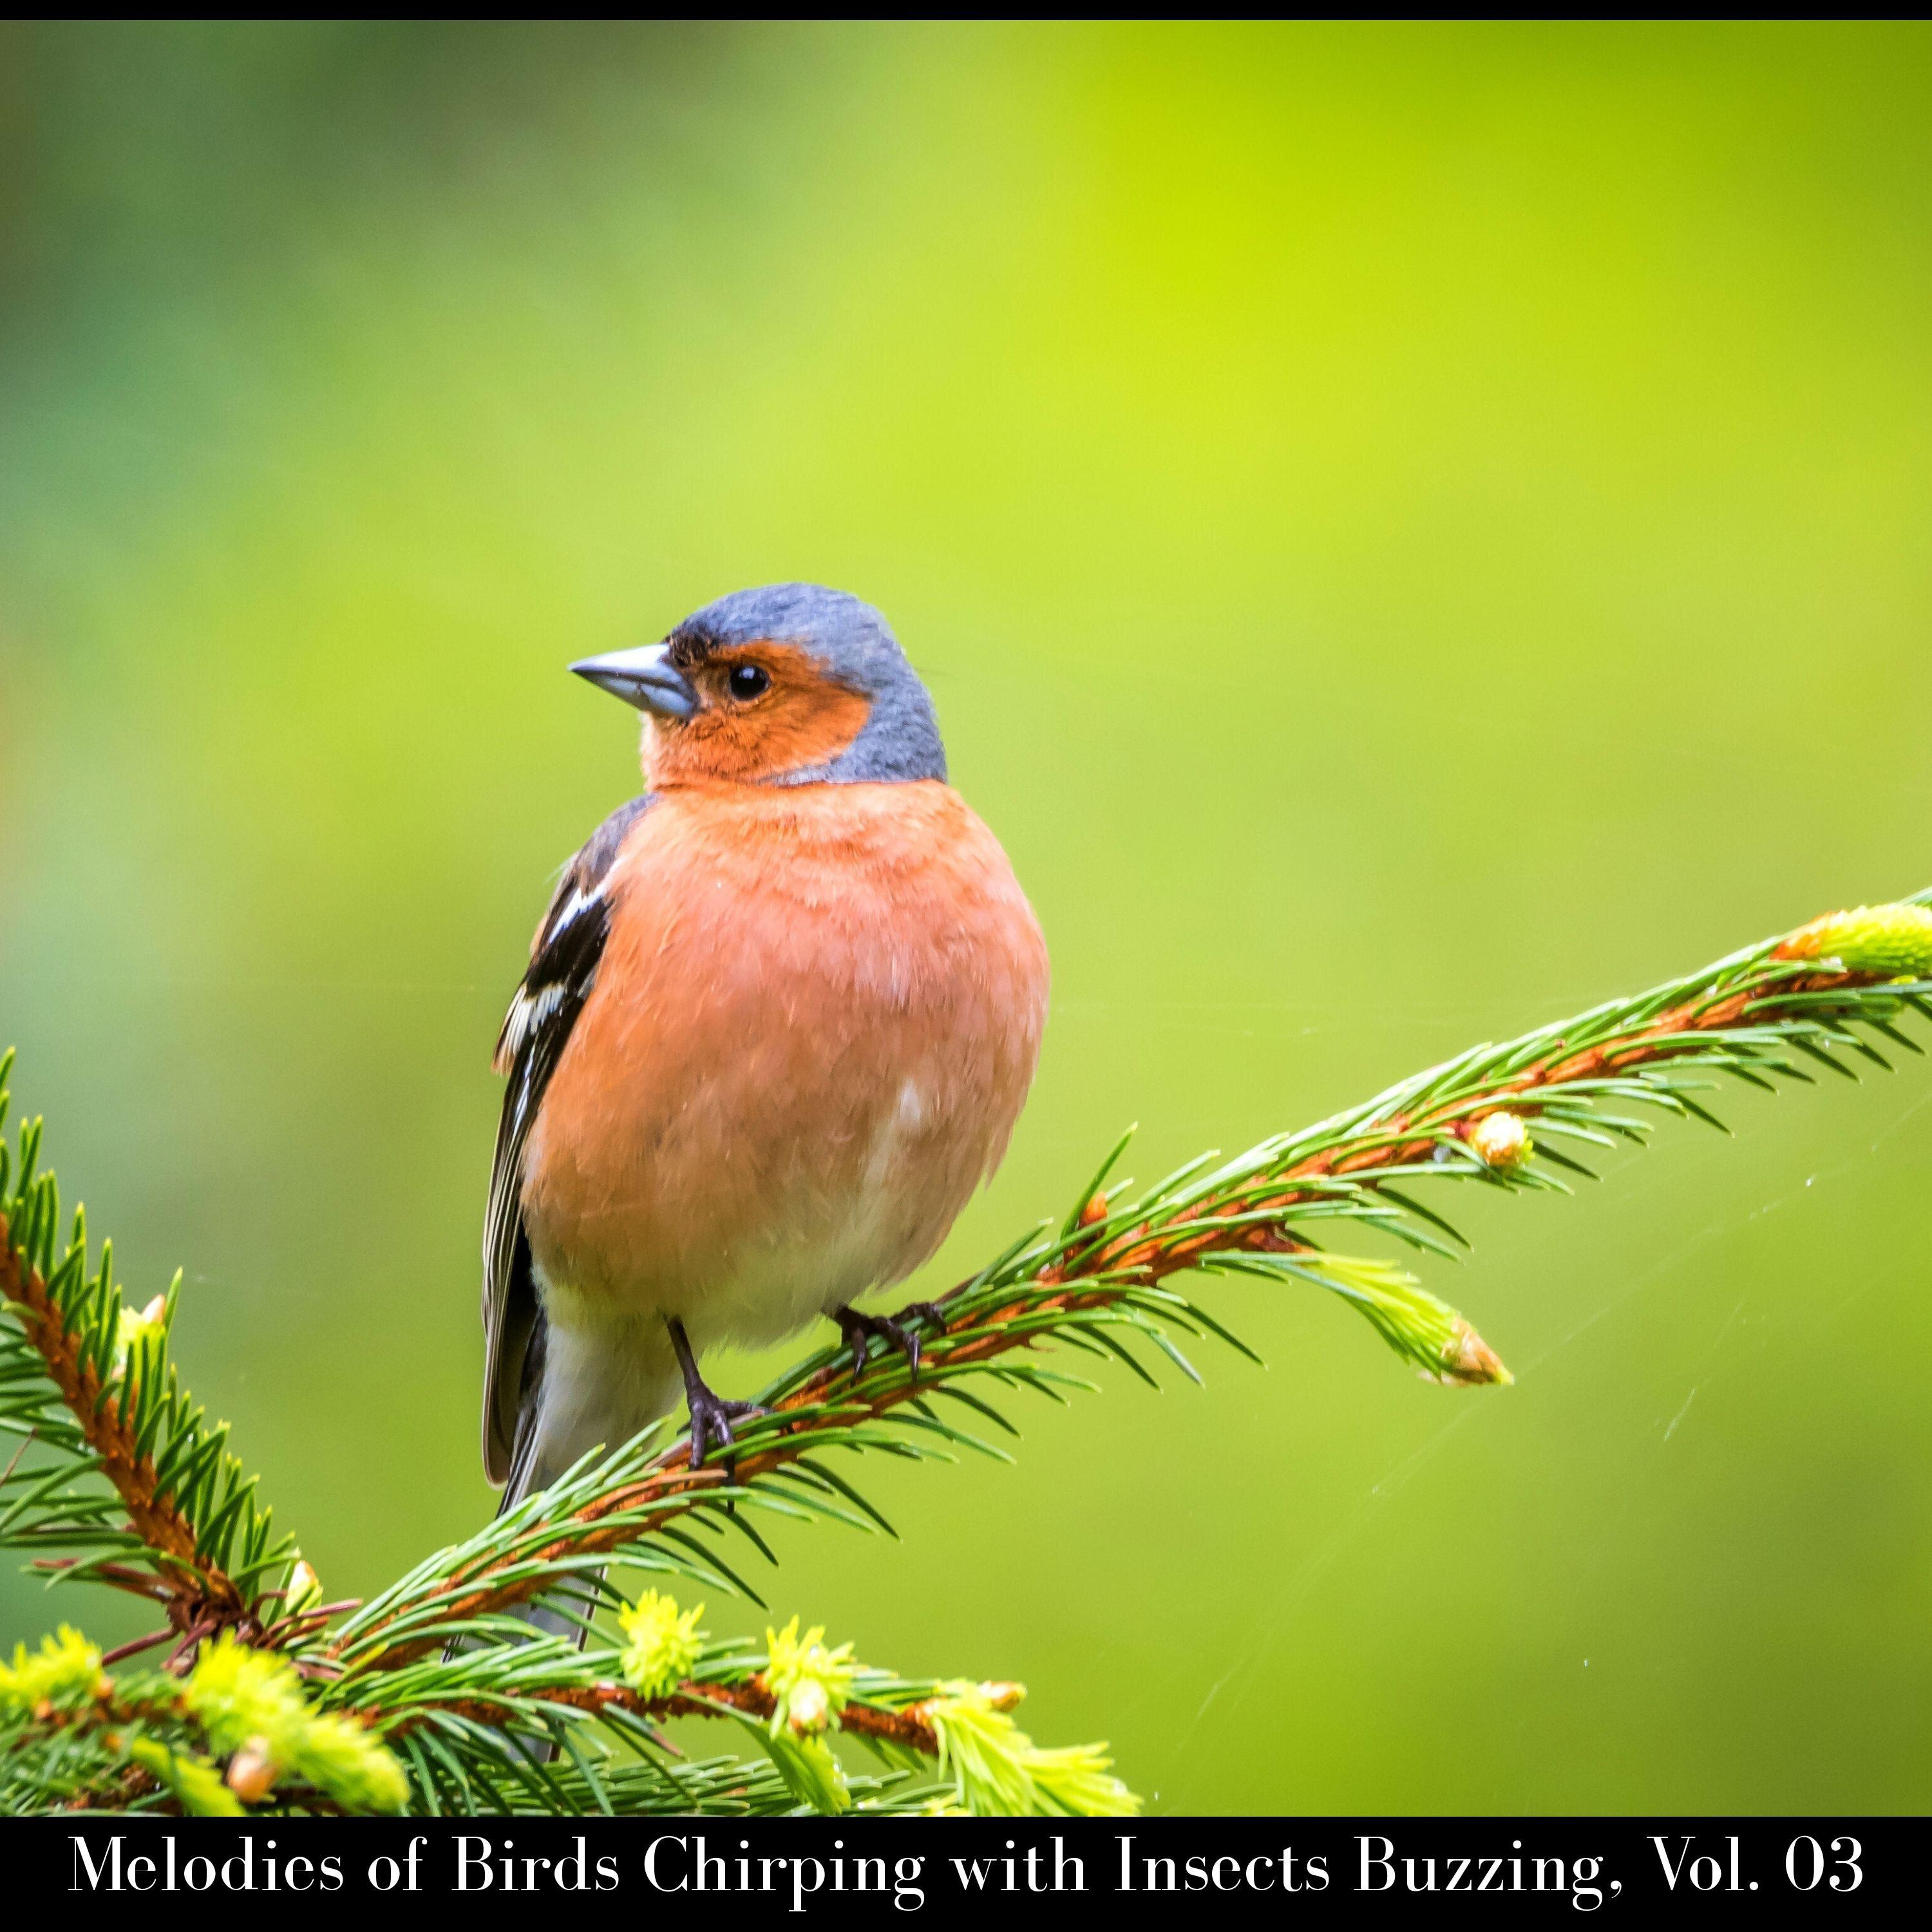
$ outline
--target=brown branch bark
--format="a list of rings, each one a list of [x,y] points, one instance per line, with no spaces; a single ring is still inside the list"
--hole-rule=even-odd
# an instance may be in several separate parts
[[[184,1633],[206,1623],[239,1622],[247,1613],[247,1600],[233,1580],[200,1553],[194,1526],[169,1493],[160,1492],[152,1460],[138,1454],[132,1428],[124,1418],[119,1399],[106,1394],[93,1365],[85,1363],[44,1282],[13,1243],[6,1217],[0,1214],[0,1296],[22,1311],[26,1331],[124,1506],[130,1525],[157,1557],[170,1622]]]
[[[626,1685],[610,1682],[527,1692],[521,1700],[560,1705],[595,1714],[614,1708],[650,1720],[742,1714],[768,1722],[777,1706],[760,1676],[740,1684],[686,1683],[670,1695],[646,1699]],[[938,1749],[938,1736],[924,1715],[924,1703],[898,1709],[850,1702],[839,1713],[836,1723],[847,1733],[934,1755]],[[486,1724],[498,1723],[516,1708],[518,1700],[480,1696],[430,1702],[416,1709],[447,1711]],[[386,1733],[397,1736],[413,1727],[417,1718],[406,1716]],[[379,1721],[371,1712],[357,1711],[349,1713],[371,1726]]]

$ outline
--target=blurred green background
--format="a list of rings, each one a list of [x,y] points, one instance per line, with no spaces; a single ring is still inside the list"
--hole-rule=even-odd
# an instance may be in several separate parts
[[[1066,1201],[1130,1120],[1138,1175],[1320,1115],[1453,1052],[1656,980],[1824,909],[1932,884],[1932,40],[1923,29],[124,27],[8,28],[0,51],[0,1030],[22,1048],[14,1085],[140,1300],[185,1268],[180,1352],[334,1594],[367,1591],[490,1511],[477,1456],[476,1244],[497,1099],[488,1052],[553,869],[635,782],[634,720],[563,671],[572,657],[646,640],[722,590],[797,575],[856,590],[884,608],[937,694],[959,784],[1008,845],[1053,944],[1055,1001],[1039,1085],[1005,1169],[926,1280],[941,1284]],[[1270,1366],[1209,1356],[1209,1384],[1024,1410],[1018,1464],[867,1472],[904,1540],[787,1536],[769,1596],[901,1669],[1022,1678],[1042,1739],[1110,1737],[1126,1778],[1164,1810],[1924,1809],[1932,1804],[1929,1074],[1727,1106],[1737,1140],[1680,1127],[1580,1202],[1466,1202],[1475,1258],[1432,1274],[1519,1374],[1506,1392],[1425,1387],[1336,1302],[1226,1282],[1210,1293]],[[7,1577],[0,1636],[78,1612],[103,1637],[133,1622]]]

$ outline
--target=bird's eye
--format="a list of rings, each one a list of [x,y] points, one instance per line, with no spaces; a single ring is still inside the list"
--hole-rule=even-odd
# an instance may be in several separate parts
[[[727,682],[730,696],[741,701],[748,701],[761,695],[770,687],[770,675],[763,669],[753,664],[740,664],[730,670]]]

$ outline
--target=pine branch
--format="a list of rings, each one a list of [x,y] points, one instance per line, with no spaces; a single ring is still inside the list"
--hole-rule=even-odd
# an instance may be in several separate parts
[[[227,1452],[226,1424],[209,1430],[189,1402],[167,1358],[167,1333],[178,1284],[138,1312],[126,1307],[112,1280],[111,1244],[103,1244],[98,1268],[89,1271],[85,1216],[76,1210],[68,1240],[59,1245],[60,1204],[53,1176],[35,1172],[42,1132],[38,1120],[22,1130],[18,1166],[0,1139],[0,1433],[20,1438],[0,1477],[0,1542],[37,1553],[37,1566],[61,1581],[92,1580],[152,1599],[161,1606],[184,1656],[204,1636],[231,1626],[259,1636],[268,1618],[262,1582],[290,1560],[288,1539],[277,1539],[237,1460]],[[11,1052],[0,1057],[0,1125],[6,1114]],[[77,1557],[38,1553],[77,1550]]]
[[[106,1673],[100,1652],[65,1625],[32,1654],[20,1646],[10,1666],[0,1663],[0,1779],[30,1787],[67,1805],[124,1807],[147,1798],[166,1809],[232,1816],[274,1793],[280,1809],[397,1811],[406,1802],[410,1787],[394,1756],[361,1724],[312,1708],[296,1672],[284,1660],[238,1642],[231,1631],[203,1648],[184,1678],[156,1673],[116,1679]]]
[[[500,1723],[508,1718],[531,1715],[536,1706],[567,1708],[598,1717],[614,1711],[653,1722],[682,1718],[748,1718],[767,1722],[777,1710],[777,1700],[761,1682],[686,1686],[668,1695],[647,1699],[622,1684],[608,1682],[530,1689],[520,1696],[486,1694],[426,1700],[388,1736],[404,1736],[438,1712],[482,1723]],[[854,1702],[839,1714],[838,1728],[856,1738],[889,1744],[930,1756],[938,1750],[937,1736],[916,1705],[898,1711]]]
[[[152,1460],[140,1454],[135,1432],[122,1416],[119,1402],[109,1396],[94,1362],[86,1358],[84,1335],[66,1326],[62,1310],[37,1270],[23,1266],[6,1216],[0,1214],[0,1294],[23,1312],[22,1325],[65,1405],[78,1421],[86,1446],[121,1498],[130,1526],[154,1554],[162,1576],[137,1580],[128,1573],[103,1566],[102,1574],[141,1593],[238,1609],[241,1594],[230,1579],[202,1556],[193,1527],[170,1495],[160,1492]]]
[[[1017,1728],[1009,1714],[1025,1695],[1022,1685],[903,1678],[854,1662],[849,1644],[829,1649],[821,1628],[770,1629],[762,1651],[740,1640],[709,1640],[698,1628],[704,1606],[682,1612],[670,1598],[649,1591],[620,1613],[628,1642],[621,1649],[593,1640],[586,1646],[517,1624],[442,1659],[344,1680],[320,1700],[405,1753],[433,1746],[464,1765],[471,1780],[487,1766],[496,1809],[520,1786],[538,1802],[552,1756],[572,1756],[595,1796],[601,1775],[591,1753],[577,1747],[596,1725],[612,1730],[664,1780],[655,1808],[679,1808],[678,1774],[657,1725],[676,1717],[734,1720],[769,1756],[795,1801],[823,1813],[850,1809],[856,1794],[825,1742],[834,1730],[868,1746],[890,1765],[915,1774],[937,1804],[1018,1814],[1130,1815],[1138,1802],[1112,1776],[1102,1744],[1043,1750]],[[456,1808],[476,1808],[465,1791]]]
[[[1148,1372],[1136,1343],[1194,1374],[1175,1337],[1233,1336],[1170,1284],[1181,1273],[1243,1272],[1336,1292],[1424,1376],[1456,1385],[1508,1381],[1507,1370],[1462,1318],[1386,1258],[1331,1251],[1326,1241],[1354,1225],[1452,1259],[1462,1238],[1430,1198],[1444,1181],[1558,1192],[1592,1172],[1576,1150],[1646,1142],[1651,1123],[1632,1106],[1720,1125],[1703,1099],[1720,1075],[1763,1090],[1918,1048],[1901,1022],[1932,1016],[1932,914],[1916,902],[1833,915],[1674,982],[1428,1070],[1356,1108],[1215,1166],[1210,1155],[1142,1193],[1111,1180],[1118,1146],[1064,1222],[1027,1235],[916,1321],[924,1348],[916,1369],[894,1350],[821,1350],[773,1382],[740,1432],[734,1467],[692,1468],[688,1442],[663,1423],[606,1458],[598,1452],[461,1545],[436,1552],[366,1606],[324,1605],[313,1574],[276,1540],[219,1430],[205,1430],[165,1359],[172,1292],[137,1316],[122,1306],[107,1254],[90,1276],[82,1220],[57,1261],[52,1177],[33,1178],[39,1125],[23,1133],[18,1186],[0,1146],[0,1428],[21,1442],[0,1477],[0,1542],[81,1550],[56,1572],[155,1597],[168,1610],[175,1675],[109,1679],[99,1654],[70,1632],[0,1668],[0,1809],[69,1804],[184,1810],[416,1808],[466,1812],[751,1814],[808,1809],[1122,1812],[1134,1804],[1096,1746],[1042,1750],[1015,1728],[1007,1709],[1018,1688],[892,1677],[788,1626],[764,1648],[706,1641],[668,1597],[626,1604],[605,1573],[610,1562],[757,1596],[725,1555],[733,1537],[770,1558],[757,1514],[891,1532],[884,1516],[827,1462],[830,1450],[944,1459],[964,1448],[1004,1454],[974,1428],[1010,1429],[996,1398],[1015,1388],[1059,1399],[1088,1384],[1038,1358],[1054,1342]],[[762,1756],[688,1762],[670,1751],[657,1726],[695,1715],[736,1721]],[[542,1633],[516,1612],[536,1597],[578,1617],[586,1648]],[[886,1773],[850,1778],[826,1746],[834,1730],[876,1750]],[[631,1641],[620,1651],[597,1639],[595,1616],[615,1606]]]
[[[1137,1336],[1192,1373],[1172,1334],[1232,1336],[1204,1311],[1163,1285],[1183,1270],[1237,1271],[1310,1282],[1342,1294],[1432,1378],[1464,1386],[1509,1379],[1499,1360],[1462,1318],[1387,1262],[1330,1254],[1316,1240],[1316,1223],[1358,1223],[1438,1255],[1463,1239],[1443,1214],[1408,1191],[1471,1180],[1510,1190],[1569,1190],[1563,1175],[1594,1172],[1552,1142],[1644,1144],[1650,1124],[1610,1109],[1634,1104],[1718,1126],[1693,1074],[1725,1073],[1756,1088],[1812,1079],[1807,1060],[1852,1076],[1845,1053],[1886,1066],[1876,1040],[1919,1052],[1898,1024],[1907,1013],[1932,1018],[1932,920],[1921,900],[1831,916],[1687,976],[1502,1045],[1480,1046],[1315,1126],[1272,1139],[1210,1172],[1206,1158],[1117,1207],[1103,1191],[1118,1148],[1058,1232],[1029,1236],[943,1300],[940,1324],[926,1323],[917,1376],[896,1352],[882,1350],[856,1372],[842,1348],[820,1351],[763,1392],[768,1413],[740,1425],[734,1468],[691,1468],[688,1437],[664,1447],[662,1427],[604,1459],[594,1456],[466,1543],[434,1557],[346,1622],[326,1647],[332,1666],[356,1673],[396,1668],[514,1605],[561,1589],[595,1604],[599,1567],[612,1558],[727,1588],[749,1588],[692,1530],[742,1535],[764,1549],[747,1510],[890,1527],[822,1459],[830,1448],[931,1456],[958,1445],[1002,1453],[938,1414],[940,1397],[1006,1428],[996,1408],[960,1384],[971,1378],[1058,1396],[1081,1382],[1024,1358],[1049,1339],[1120,1357],[1146,1374],[1126,1344]]]

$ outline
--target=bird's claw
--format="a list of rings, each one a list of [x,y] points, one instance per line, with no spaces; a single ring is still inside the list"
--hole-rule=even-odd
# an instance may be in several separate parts
[[[690,1414],[691,1466],[694,1470],[704,1466],[714,1447],[724,1452],[720,1460],[728,1476],[735,1479],[734,1421],[766,1412],[756,1402],[728,1400],[717,1396],[700,1382],[687,1389],[687,1400]]]
[[[922,1343],[920,1336],[904,1325],[904,1318],[916,1317],[943,1329],[945,1318],[943,1311],[934,1303],[910,1304],[892,1316],[869,1315],[846,1306],[834,1312],[843,1338],[852,1351],[854,1378],[864,1372],[870,1339],[875,1336],[898,1348],[905,1357],[911,1376],[916,1379],[921,1364]]]
[[[724,1400],[710,1390],[700,1374],[696,1356],[680,1318],[667,1318],[667,1329],[685,1385],[690,1419],[690,1468],[695,1470],[703,1466],[713,1444],[725,1452],[721,1460],[728,1480],[736,1481],[735,1460],[730,1453],[735,1444],[732,1421],[765,1412],[756,1402]]]

